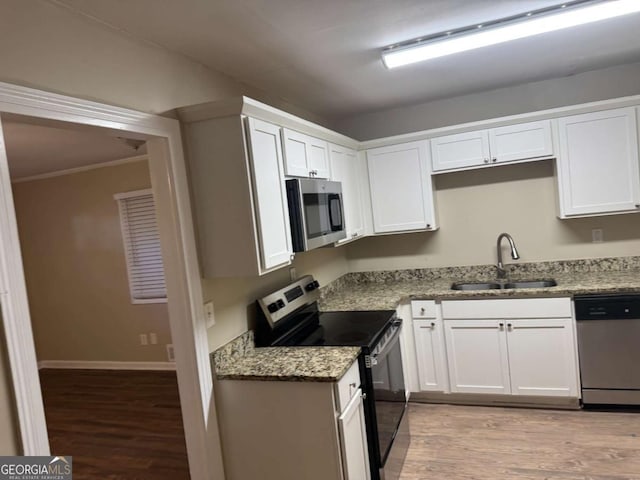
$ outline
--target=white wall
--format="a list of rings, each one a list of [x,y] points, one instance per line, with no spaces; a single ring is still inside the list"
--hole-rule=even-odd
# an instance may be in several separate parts
[[[365,140],[504,116],[631,95],[640,94],[640,62],[558,78],[541,81],[425,103],[401,107],[359,115],[337,121],[334,126],[343,133],[359,140]]]

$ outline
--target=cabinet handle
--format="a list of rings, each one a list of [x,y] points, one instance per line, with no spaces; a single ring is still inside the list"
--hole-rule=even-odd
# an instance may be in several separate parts
[[[356,388],[356,383],[354,382],[352,383],[350,383],[349,386],[353,388]]]
[[[493,158],[492,161],[492,162],[496,163],[494,162],[497,162],[497,158]]]

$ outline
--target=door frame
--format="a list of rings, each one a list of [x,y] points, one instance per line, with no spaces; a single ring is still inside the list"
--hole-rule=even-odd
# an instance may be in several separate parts
[[[0,82],[0,113],[10,113],[107,129],[147,141],[150,175],[155,199],[167,285],[169,318],[175,352],[176,368],[191,480],[224,479],[220,441],[213,394],[213,384],[199,270],[185,163],[179,122],[173,119],[57,94]],[[0,298],[23,455],[46,455],[50,454],[23,268],[5,146],[0,144]]]

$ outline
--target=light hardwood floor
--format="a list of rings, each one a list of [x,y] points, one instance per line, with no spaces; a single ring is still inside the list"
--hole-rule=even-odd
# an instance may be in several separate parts
[[[411,443],[400,480],[521,480],[541,480],[545,479],[572,480],[640,480],[640,413],[543,410],[512,408],[411,404],[409,411]]]
[[[78,480],[189,480],[189,474],[177,381],[175,372],[77,370],[47,370],[40,370],[40,376],[52,454],[73,456],[73,479]]]

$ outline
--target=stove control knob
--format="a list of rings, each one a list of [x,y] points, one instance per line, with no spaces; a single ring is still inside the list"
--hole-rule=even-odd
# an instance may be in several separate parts
[[[312,291],[320,287],[319,282],[314,280],[314,281],[309,283],[305,286],[305,290],[308,291]]]
[[[274,302],[267,306],[267,308],[270,313],[274,313],[275,312],[279,309],[278,305]]]

